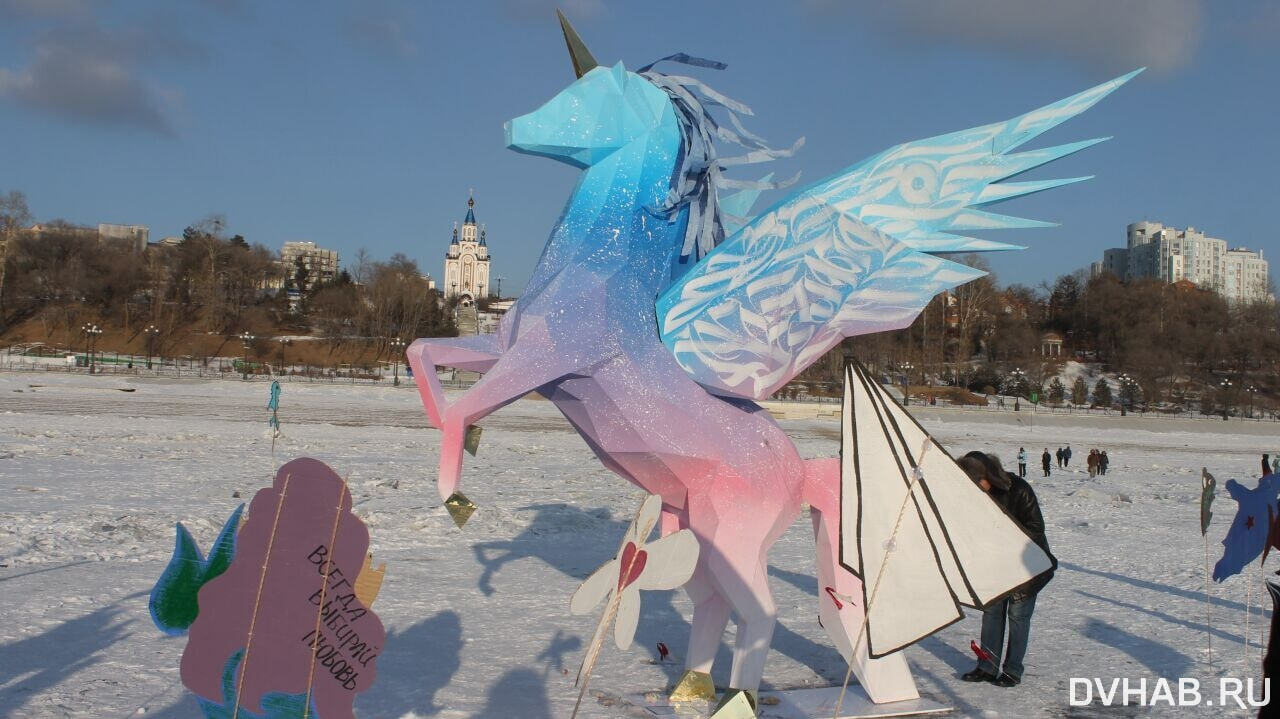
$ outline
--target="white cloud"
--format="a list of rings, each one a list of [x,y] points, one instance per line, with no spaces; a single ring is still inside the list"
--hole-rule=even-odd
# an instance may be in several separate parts
[[[543,22],[554,21],[554,11],[558,8],[563,11],[571,22],[597,16],[604,12],[604,4],[602,0],[502,0],[503,10],[509,15],[524,21]]]
[[[44,17],[63,18],[83,18],[91,15],[88,0],[0,0],[0,18],[40,18]]]
[[[187,59],[202,57],[203,49],[187,42],[171,29],[139,27],[119,30],[110,30],[91,24],[77,23],[52,29],[37,38],[33,60],[23,68],[0,68],[0,96],[26,106],[75,120],[97,124],[134,127],[169,135],[174,133],[165,115],[163,95],[143,80],[139,72],[140,63],[152,58]]]
[[[1019,56],[1032,57],[1057,56],[1115,74],[1144,65],[1156,70],[1172,70],[1187,64],[1198,50],[1206,10],[1204,0],[896,0],[886,3],[851,3],[834,0],[811,0],[810,7],[822,13],[855,13],[908,35],[936,42],[975,45]]]
[[[401,60],[413,58],[418,54],[419,48],[416,42],[412,39],[415,34],[412,18],[407,12],[398,11],[380,3],[362,3],[360,7],[361,14],[349,18],[346,23],[345,30],[349,38],[357,45],[367,50]]]

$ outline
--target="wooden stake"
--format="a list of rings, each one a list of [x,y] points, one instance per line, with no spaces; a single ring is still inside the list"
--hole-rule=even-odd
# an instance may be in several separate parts
[[[244,652],[241,662],[232,719],[238,719],[244,678],[246,673],[250,651],[251,647],[267,571],[271,557],[273,544],[277,533],[278,523],[286,496],[291,475],[286,475],[282,487],[280,498],[275,515],[262,570],[260,574],[260,581],[255,598],[254,607]]]
[[[1244,666],[1247,671],[1249,660],[1248,661],[1249,650],[1249,626],[1251,611],[1252,582],[1247,582],[1246,597],[1246,612],[1244,633],[1242,638],[1244,642]]]
[[[1210,592],[1209,553],[1209,541],[1206,533],[1204,536],[1205,556],[1204,581],[1205,587],[1206,611],[1206,623],[1208,658],[1208,665],[1211,672],[1213,663],[1212,658],[1212,617],[1211,613],[1212,605],[1212,600]]]
[[[343,502],[347,487],[346,481],[344,478],[340,484],[339,501],[337,507],[329,544],[329,552],[325,563],[325,567],[311,646],[311,656],[303,718],[308,719],[314,680],[314,673],[316,661],[316,651],[320,636],[319,632],[327,593],[327,588],[336,550],[335,544],[339,526],[344,511]]]
[[[587,649],[575,683],[582,685],[570,719],[575,719],[588,686],[590,677],[607,633],[607,628],[615,618],[620,604],[621,594],[620,588],[615,588],[606,609]],[[637,535],[638,545],[643,545],[655,526],[651,524],[642,529],[641,533]],[[628,577],[640,552],[635,552],[627,566],[621,569],[621,576]],[[623,548],[630,539],[630,531],[627,531],[617,553],[621,554]],[[639,518],[639,510],[632,526]],[[642,500],[641,510],[645,506]]]

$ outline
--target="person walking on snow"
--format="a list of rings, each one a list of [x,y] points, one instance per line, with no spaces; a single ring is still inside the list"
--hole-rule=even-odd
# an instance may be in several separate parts
[[[1043,477],[1050,477],[1051,456],[1046,446],[1043,451],[1042,458]]]
[[[1109,460],[1106,450],[1102,450],[1098,458],[1099,464],[1099,471],[1101,475],[1105,475],[1107,471]]]
[[[1017,457],[1019,477],[1024,478],[1026,477],[1027,454],[1024,447],[1020,447]]]
[[[1069,444],[1068,444],[1063,451],[1063,467],[1068,469],[1070,460],[1072,455],[1072,451]]]
[[[1096,448],[1090,451],[1087,457],[1087,468],[1090,478],[1096,477],[1097,471],[1097,460],[1098,454]]]
[[[1033,542],[1043,550],[1050,560],[1051,568],[1012,591],[1009,595],[990,604],[983,612],[981,646],[996,659],[982,658],[976,668],[960,677],[966,682],[988,681],[999,687],[1013,687],[1020,683],[1024,673],[1023,662],[1028,645],[1031,619],[1038,593],[1050,582],[1058,563],[1051,552],[1046,538],[1044,521],[1034,492],[1026,480],[1008,475],[995,456],[974,451],[965,455],[958,463],[976,484],[1014,520]],[[998,660],[1002,647],[1004,656],[1002,670]],[[1006,621],[1008,642],[1006,647]]]
[[[1060,446],[1056,451],[1055,455],[1058,469],[1063,467],[1063,450]]]

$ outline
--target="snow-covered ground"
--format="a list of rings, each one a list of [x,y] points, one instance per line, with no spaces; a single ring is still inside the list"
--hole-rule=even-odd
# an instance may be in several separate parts
[[[146,596],[172,551],[174,522],[182,520],[206,547],[233,508],[269,481],[276,463],[295,456],[315,456],[349,477],[357,514],[369,525],[376,560],[389,565],[375,608],[390,631],[375,685],[356,702],[361,718],[565,717],[574,703],[573,677],[594,621],[568,614],[568,598],[581,579],[610,556],[640,498],[639,491],[604,470],[549,402],[523,399],[487,419],[478,457],[467,459],[463,488],[481,509],[463,531],[456,529],[437,499],[433,485],[439,433],[429,429],[412,388],[287,384],[280,407],[284,431],[273,462],[266,426],[266,384],[4,373],[0,386],[0,717],[196,717],[199,713],[177,678],[184,637],[165,638],[150,624]],[[1033,455],[1029,476],[1040,497],[1060,571],[1038,602],[1024,684],[1011,690],[963,683],[957,676],[974,665],[968,642],[979,634],[976,614],[906,651],[923,693],[967,716],[1031,717],[1144,716],[1150,714],[1245,715],[1220,709],[1069,707],[1070,677],[1199,678],[1216,705],[1218,676],[1259,676],[1259,570],[1214,586],[1213,628],[1207,632],[1203,588],[1205,549],[1198,530],[1199,469],[1206,465],[1220,479],[1256,480],[1259,453],[1280,450],[1274,424],[1081,416],[1044,417],[920,408],[924,423],[954,453],[976,448],[998,452],[1010,467],[1020,445]],[[808,521],[803,517],[772,551],[770,562],[780,619],[765,679],[771,687],[821,686],[840,681],[846,668],[816,623],[816,586]],[[583,716],[637,716],[619,697],[666,686],[678,678],[690,607],[682,592],[647,594],[636,644],[628,653],[606,645]],[[836,454],[839,426],[827,419],[782,421],[806,457]],[[1075,454],[1072,469],[1040,478],[1038,453],[1070,442]],[[1235,504],[1222,492],[1209,536],[1214,560]],[[1112,460],[1109,475],[1090,481],[1083,460],[1092,446],[1106,447]],[[1244,664],[1246,587],[1253,581],[1250,663]],[[721,685],[728,679],[728,637],[714,676]],[[658,641],[670,646],[677,662],[657,662]],[[1207,635],[1213,635],[1213,669],[1204,660]]]

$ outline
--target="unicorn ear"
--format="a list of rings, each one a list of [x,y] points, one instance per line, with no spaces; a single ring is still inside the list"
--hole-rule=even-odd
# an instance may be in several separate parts
[[[620,61],[610,69],[619,87],[624,88],[627,81],[627,71],[624,66],[622,61]]]

